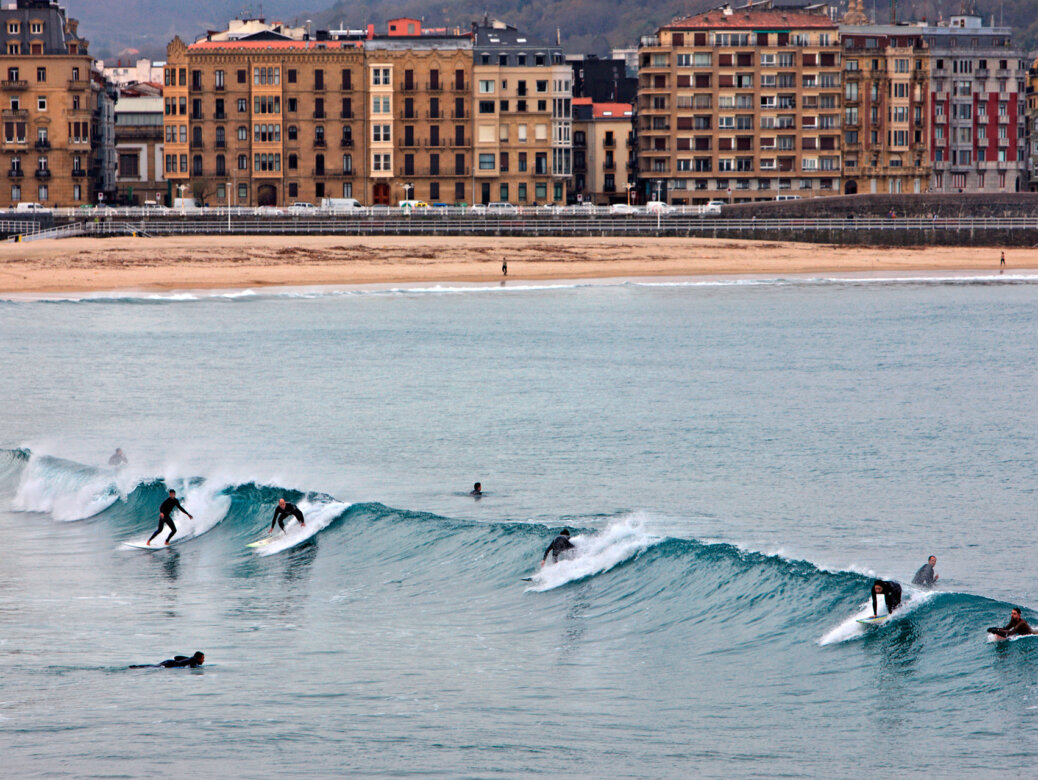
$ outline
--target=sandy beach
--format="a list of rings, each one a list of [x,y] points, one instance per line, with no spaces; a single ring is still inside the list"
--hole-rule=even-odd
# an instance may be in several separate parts
[[[193,237],[72,239],[0,244],[0,292],[15,293],[188,289],[455,282],[479,283],[500,280],[502,260],[508,260],[508,280],[812,274],[819,273],[874,273],[998,271],[1000,248],[944,247],[885,248],[715,239],[653,238],[344,237],[242,236]],[[1007,252],[1007,272],[1038,268],[1038,249],[1023,248]]]

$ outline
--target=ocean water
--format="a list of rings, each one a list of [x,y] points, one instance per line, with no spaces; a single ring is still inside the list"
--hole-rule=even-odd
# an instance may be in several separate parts
[[[1038,399],[1038,277],[785,279],[153,294],[0,301],[0,747],[4,774],[13,777],[795,777],[977,777],[1038,762],[1038,640],[987,642],[984,627],[1004,623],[1015,604],[1033,621]],[[166,487],[174,487],[195,519],[179,516],[175,545],[148,553],[122,545],[151,535]],[[882,628],[858,626],[875,575],[906,583],[906,605]],[[245,546],[264,535],[279,496],[299,503],[309,522],[266,547]],[[573,529],[577,558],[540,570],[543,550],[563,525]],[[126,669],[197,649],[208,657],[199,670]],[[931,593],[907,585],[931,552],[942,579]],[[119,471],[104,465],[117,445],[130,459]],[[478,479],[486,495],[467,495]]]

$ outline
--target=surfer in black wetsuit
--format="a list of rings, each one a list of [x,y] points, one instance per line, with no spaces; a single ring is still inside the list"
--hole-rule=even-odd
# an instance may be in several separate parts
[[[192,656],[188,657],[179,655],[156,664],[136,665],[132,665],[128,668],[134,669],[145,668],[195,668],[203,665],[205,658],[204,653],[200,651],[196,651]]]
[[[882,594],[888,610],[888,614],[892,614],[895,609],[900,605],[902,593],[901,585],[895,581],[889,581],[877,580],[873,582],[872,593],[872,602],[874,617],[878,615],[877,599],[877,595]]]
[[[109,466],[118,467],[127,463],[127,459],[124,454],[121,448],[117,448],[108,461]]]
[[[159,512],[160,518],[159,526],[153,535],[147,540],[147,545],[150,546],[152,540],[163,530],[163,526],[168,525],[171,530],[165,542],[168,546],[173,536],[177,533],[177,529],[172,520],[171,515],[173,510],[178,509],[192,519],[194,518],[180,503],[176,498],[176,490],[170,489],[168,498],[161,504]]]
[[[475,482],[472,490],[469,495],[478,498],[482,496],[482,490],[480,482]]]
[[[304,516],[297,506],[283,499],[280,499],[276,508],[274,514],[270,529],[268,531],[268,535],[274,531],[275,524],[279,525],[281,530],[285,532],[284,519],[290,516],[294,516],[298,521],[300,526],[305,527]]]
[[[1028,623],[1023,619],[1019,608],[1012,608],[1009,623],[1004,627],[989,627],[986,631],[997,636],[1004,638],[1014,635],[1029,635],[1034,633]]]
[[[553,563],[557,563],[560,556],[569,550],[575,549],[575,545],[570,541],[570,533],[567,529],[563,529],[556,537],[548,547],[542,557],[541,567],[545,566],[546,558],[550,552],[553,559]]]
[[[919,568],[913,577],[912,584],[927,587],[932,587],[940,577],[935,573],[934,568],[937,561],[936,556],[930,555],[928,562]]]

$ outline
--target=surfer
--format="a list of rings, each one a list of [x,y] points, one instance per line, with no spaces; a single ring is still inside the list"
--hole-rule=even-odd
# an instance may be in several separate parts
[[[160,522],[158,527],[154,534],[150,537],[146,544],[150,546],[151,542],[162,530],[164,525],[168,525],[171,530],[165,542],[168,546],[172,538],[177,533],[177,529],[172,520],[171,516],[173,509],[178,509],[192,519],[194,518],[180,503],[176,497],[176,490],[170,489],[168,498],[161,504],[159,512],[160,518]]]
[[[553,559],[553,563],[557,563],[561,554],[565,557],[565,552],[576,548],[570,540],[570,533],[568,529],[563,529],[555,538],[545,551],[544,555],[542,556],[541,567],[545,566],[546,558],[550,552]]]
[[[282,498],[278,502],[268,534],[272,533],[276,524],[280,527],[281,531],[285,532],[284,519],[290,516],[294,516],[298,521],[301,527],[305,527],[304,516],[297,506],[289,502]]]
[[[482,496],[482,490],[480,482],[475,482],[472,490],[469,495],[478,498]]]
[[[200,651],[196,651],[191,657],[179,655],[156,664],[132,665],[128,668],[134,669],[145,668],[185,668],[183,667],[195,668],[203,665],[205,658],[204,653]]]
[[[913,578],[912,584],[927,587],[932,587],[940,577],[935,573],[934,568],[937,561],[936,556],[930,555],[926,563],[918,569]]]
[[[117,467],[127,463],[128,461],[120,447],[116,449],[112,456],[109,458],[108,465],[113,467]]]
[[[900,605],[902,593],[901,585],[895,581],[889,581],[877,580],[873,582],[872,591],[872,602],[874,617],[878,616],[877,595],[882,594],[888,610],[888,614],[892,614],[895,609]]]
[[[1012,608],[1010,618],[1008,624],[1004,627],[989,627],[986,631],[1002,638],[1007,638],[1013,635],[1029,635],[1034,633],[1029,625],[1022,617],[1020,608]]]

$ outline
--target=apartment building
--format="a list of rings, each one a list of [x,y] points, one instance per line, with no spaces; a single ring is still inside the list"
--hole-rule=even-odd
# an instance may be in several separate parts
[[[1010,27],[985,26],[978,15],[952,16],[947,25],[926,26],[921,29],[932,58],[930,87],[931,113],[930,153],[933,167],[930,186],[935,192],[1013,192],[1027,189],[1026,90],[1029,63],[1023,52],[1013,46]]]
[[[633,149],[633,105],[624,103],[596,103],[590,98],[573,98],[573,195],[578,201],[598,205],[632,202],[634,183],[632,175]]]
[[[920,25],[841,25],[843,92],[843,194],[875,193],[920,193],[929,190],[932,169],[929,150],[930,124],[930,57],[925,37]]]
[[[637,112],[638,170],[644,197],[679,204],[700,204],[716,199],[743,202],[789,194],[803,197],[839,194],[841,170],[841,83],[838,25],[822,12],[757,6],[735,9],[727,7],[673,21],[641,39]]]
[[[77,35],[78,21],[67,18],[64,10],[49,0],[19,0],[0,9],[0,33],[4,37],[0,61],[0,102],[3,126],[0,173],[6,180],[0,191],[0,207],[9,207],[21,201],[35,201],[51,206],[75,206],[91,202],[98,187],[104,188],[108,182],[97,180],[103,143],[110,143],[97,128],[102,109],[108,110],[111,97],[91,74],[92,60],[87,51],[87,43]]]
[[[484,203],[496,201],[526,204],[565,203],[572,167],[572,69],[565,61],[561,48],[530,40],[514,27],[499,21],[484,19],[482,24],[473,24],[473,118],[476,161],[474,201]]]
[[[164,159],[163,136],[163,97],[133,97],[121,96],[114,108],[114,124],[115,150],[118,162],[116,176],[117,187],[116,202],[127,205],[141,205],[147,202],[170,205],[165,199],[167,186],[163,176]]]
[[[420,20],[405,18],[390,21],[388,35],[369,38],[363,42],[365,81],[359,86],[367,96],[368,115],[366,133],[369,154],[359,167],[366,172],[363,191],[353,196],[365,203],[388,204],[407,199],[455,203],[472,202],[473,146],[471,96],[473,86],[471,37],[457,32],[424,29]]]
[[[1038,60],[1029,67],[1026,88],[1026,127],[1025,134],[1028,146],[1025,156],[1028,167],[1028,187],[1031,192],[1038,191]]]

